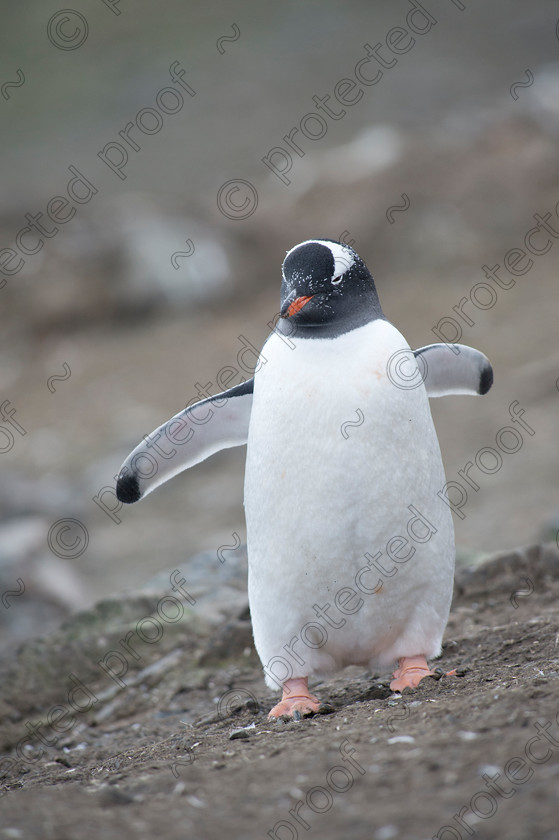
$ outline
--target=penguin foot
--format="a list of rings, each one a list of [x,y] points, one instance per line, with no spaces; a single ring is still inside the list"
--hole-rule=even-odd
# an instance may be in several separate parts
[[[399,668],[393,672],[393,679],[390,684],[391,690],[401,692],[405,688],[416,688],[421,680],[427,676],[431,676],[439,679],[444,675],[451,676],[456,674],[456,670],[445,673],[439,668],[431,670],[427,664],[426,658],[422,655],[413,657],[403,657],[398,660],[399,664]]]
[[[309,716],[318,712],[321,706],[319,699],[315,696],[310,694],[308,688],[308,677],[296,678],[287,680],[283,685],[282,699],[270,712],[268,716],[269,720],[279,719],[277,718],[299,720],[303,717]]]

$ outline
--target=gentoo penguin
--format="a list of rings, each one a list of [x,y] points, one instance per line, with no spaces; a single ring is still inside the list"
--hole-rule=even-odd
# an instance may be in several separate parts
[[[390,687],[399,692],[433,673],[425,660],[438,656],[451,602],[455,554],[452,515],[444,495],[445,479],[439,446],[430,411],[429,396],[487,393],[493,381],[492,367],[484,354],[463,345],[432,344],[414,351],[384,315],[371,274],[358,254],[349,246],[329,239],[305,240],[288,252],[283,264],[280,319],[264,345],[252,380],[184,409],[149,436],[128,456],[118,476],[117,495],[122,502],[133,503],[173,476],[224,448],[247,444],[245,500],[249,570],[248,588],[254,639],[268,686],[283,689],[282,700],[270,711],[270,718],[299,717],[319,711],[320,702],[308,689],[308,677],[327,674],[351,664],[382,670],[397,664]]]

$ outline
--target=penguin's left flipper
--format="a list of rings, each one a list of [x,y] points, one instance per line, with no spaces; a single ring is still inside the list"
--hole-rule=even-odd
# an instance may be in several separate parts
[[[253,395],[253,378],[241,384],[214,396],[197,402],[173,417],[145,438],[130,454],[122,465],[117,479],[116,494],[119,501],[130,504],[139,500],[172,477],[207,458],[220,450],[246,444],[248,435]]]
[[[448,345],[440,343],[426,346],[413,351],[429,397],[438,397],[461,394],[472,395],[483,395],[487,393],[493,384],[493,369],[488,359],[483,353],[468,346],[457,344]]]

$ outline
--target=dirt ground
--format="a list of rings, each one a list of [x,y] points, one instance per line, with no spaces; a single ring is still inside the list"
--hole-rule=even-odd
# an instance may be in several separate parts
[[[557,11],[549,1],[476,3],[436,0],[377,3],[190,4],[168,0],[165,14],[149,1],[89,3],[84,9],[91,29],[83,48],[67,51],[47,40],[44,4],[36,1],[5,15],[2,79],[4,119],[0,240],[12,245],[26,218],[67,188],[70,163],[96,184],[95,197],[8,282],[0,280],[4,316],[0,339],[0,405],[13,406],[19,426],[0,424],[0,839],[81,840],[146,837],[398,840],[559,840],[559,641],[556,606],[559,589],[557,276],[559,272],[559,67]],[[246,586],[245,542],[242,447],[216,454],[137,504],[112,513],[99,502],[132,447],[232,364],[241,372],[241,335],[260,348],[278,308],[281,263],[288,248],[316,235],[352,242],[373,273],[386,316],[415,348],[440,339],[440,322],[491,359],[496,384],[484,399],[461,397],[430,402],[448,477],[468,495],[455,519],[459,562],[455,598],[439,666],[460,675],[425,680],[415,692],[392,695],[388,676],[354,668],[312,687],[324,702],[323,713],[295,723],[266,721],[277,696],[266,687],[252,641]],[[271,172],[262,159],[364,57],[362,43],[390,37],[423,4],[437,20],[375,85],[321,139],[305,136],[303,157],[294,154],[289,186]],[[102,162],[98,151],[170,82],[172,62],[180,62],[198,95],[152,136],[141,136],[141,154],[131,153],[124,181]],[[259,194],[251,215],[232,218],[219,202],[220,190],[238,178]],[[184,575],[192,598],[178,621],[158,621],[174,570]],[[553,220],[548,248],[539,237],[525,272],[513,259],[540,217]],[[526,413],[521,446],[516,452],[500,448],[498,434],[511,423],[514,404]],[[484,451],[498,447],[503,456],[498,471],[478,467]],[[498,264],[502,285],[484,273]]]
[[[76,694],[73,700],[86,708],[35,764],[17,761],[13,749],[15,738],[25,732],[24,717],[44,719],[56,693],[38,695],[31,682],[19,685],[16,672],[11,691],[2,679],[4,742],[9,746],[0,811],[0,837],[52,840],[154,836],[169,838],[251,838],[346,837],[377,840],[467,837],[552,840],[559,837],[557,810],[559,780],[558,637],[555,606],[559,588],[559,551],[551,544],[504,554],[460,572],[440,665],[446,671],[457,667],[459,676],[425,679],[416,691],[392,695],[386,675],[371,675],[354,668],[314,687],[324,703],[324,713],[298,722],[266,721],[274,696],[266,689],[252,645],[247,609],[236,606],[236,618],[205,642],[194,625],[169,641],[170,652],[158,649],[152,663],[120,690],[103,692],[100,683],[82,677],[98,699],[94,709]],[[82,644],[98,632],[91,614],[83,615]],[[60,646],[67,667],[79,668],[73,648]],[[19,668],[29,675],[29,648]],[[44,688],[49,682],[37,664],[37,679]],[[105,606],[104,625],[110,638],[110,617]]]

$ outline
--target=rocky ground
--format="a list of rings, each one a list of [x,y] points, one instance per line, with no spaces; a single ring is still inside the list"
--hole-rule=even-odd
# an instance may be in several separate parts
[[[25,643],[16,661],[6,654],[1,662],[2,771],[1,837],[49,840],[80,840],[145,836],[254,839],[341,836],[371,840],[422,840],[466,837],[553,840],[559,838],[556,803],[559,791],[558,642],[555,605],[559,589],[559,551],[549,544],[508,553],[460,570],[440,664],[446,671],[457,667],[459,676],[425,679],[414,693],[391,694],[386,674],[369,674],[353,668],[314,687],[324,702],[323,714],[297,722],[268,722],[266,716],[276,697],[265,687],[252,643],[244,580],[246,561],[243,549],[229,553],[224,564],[215,554],[202,555],[156,579],[128,598],[106,600],[75,616],[50,637]],[[182,589],[183,616],[164,598],[171,593],[172,578]]]

